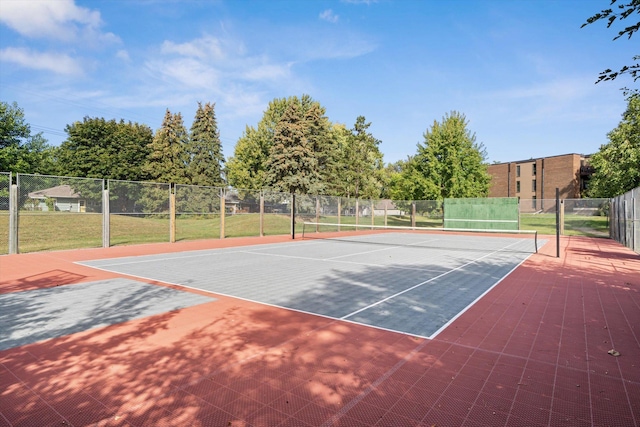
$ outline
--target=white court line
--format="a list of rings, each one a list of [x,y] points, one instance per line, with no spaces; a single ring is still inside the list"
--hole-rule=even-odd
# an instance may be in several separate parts
[[[401,245],[399,244],[390,244],[392,243],[386,244],[390,247],[368,251],[359,252],[328,258],[325,260],[334,260],[342,258],[361,255],[378,252],[406,247],[410,246],[414,246],[426,243],[429,243],[440,240],[442,239],[430,239],[432,240],[427,240],[419,242],[408,244]],[[375,242],[371,243],[366,241],[359,242],[357,243],[370,244],[376,244]]]
[[[316,258],[290,255],[266,253],[250,252],[245,252],[249,254],[283,258],[304,260],[324,262],[333,262],[343,264],[348,264],[375,267],[381,267],[393,269],[421,271],[425,272],[434,271],[438,271],[441,269],[428,269],[415,267],[384,264],[367,263],[363,262],[348,261],[336,259],[342,257],[326,258]],[[359,253],[346,256],[350,256],[369,253],[371,251]]]
[[[390,300],[398,296],[417,288],[465,267],[478,261],[482,259],[504,250],[514,245],[519,243],[525,240],[520,240],[493,252],[484,255],[476,259],[450,270],[443,273],[433,278],[429,279],[397,293],[376,302],[353,312],[340,318],[343,320],[347,319],[352,316],[382,303]]]

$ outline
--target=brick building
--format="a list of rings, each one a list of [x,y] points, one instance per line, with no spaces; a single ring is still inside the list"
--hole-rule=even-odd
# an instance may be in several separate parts
[[[488,172],[492,178],[488,197],[518,197],[524,200],[532,200],[534,205],[536,200],[545,199],[555,199],[555,189],[560,188],[560,199],[573,199],[582,197],[592,170],[588,163],[589,156],[577,154],[562,155],[505,163],[492,164],[488,166]]]

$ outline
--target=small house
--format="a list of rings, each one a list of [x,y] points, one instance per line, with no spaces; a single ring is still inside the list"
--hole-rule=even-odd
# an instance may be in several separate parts
[[[49,211],[52,205],[55,211],[78,212],[86,212],[86,201],[80,194],[75,192],[71,186],[65,184],[49,188],[28,193],[29,201],[24,205],[31,209],[41,211]],[[49,204],[46,200],[50,200]]]

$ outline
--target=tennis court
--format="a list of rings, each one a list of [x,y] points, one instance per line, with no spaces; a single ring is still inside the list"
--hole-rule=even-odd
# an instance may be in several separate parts
[[[541,242],[535,254],[530,237],[476,234],[414,233],[397,242],[393,233],[343,233],[339,242],[324,238],[332,235],[308,233],[303,241],[284,236],[155,244],[0,256],[0,343],[0,426],[44,425],[148,427],[152,426],[409,426],[454,425],[474,427],[513,426],[637,426],[640,419],[640,381],[637,366],[640,355],[637,327],[640,322],[640,257],[612,240],[564,236],[560,239],[561,258],[552,244]],[[415,317],[430,328],[419,329],[409,322]],[[456,303],[464,312],[447,325],[455,316]]]
[[[360,230],[345,237],[327,238],[324,233],[310,234],[299,242],[189,252],[88,261],[80,264],[121,274],[183,286],[194,289],[370,326],[431,339],[536,251],[532,237],[513,236],[461,235],[450,233],[432,233],[401,230],[369,231]]]

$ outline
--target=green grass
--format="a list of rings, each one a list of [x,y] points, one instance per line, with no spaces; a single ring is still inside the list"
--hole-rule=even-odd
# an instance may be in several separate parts
[[[608,217],[596,216],[565,215],[564,228],[564,235],[574,236],[605,237],[609,237],[609,224]],[[545,234],[556,235],[556,219],[555,214],[523,214],[520,218],[520,230],[536,230],[541,234]]]
[[[98,247],[102,247],[102,215],[89,213],[41,212],[21,212],[19,220],[19,252],[23,253],[30,252]],[[112,215],[110,219],[111,245],[123,245],[169,241],[169,219],[165,214],[154,217],[139,217],[120,215]],[[218,215],[182,216],[176,219],[176,241],[220,238],[220,219]],[[581,235],[593,237],[608,237],[609,227],[607,217],[566,215],[565,220],[565,235]],[[225,217],[225,237],[259,236],[259,214],[238,214]],[[555,215],[551,214],[521,215],[521,230],[536,230],[542,234],[555,234]],[[290,215],[266,214],[264,218],[264,235],[281,235],[290,233]],[[8,240],[9,218],[8,214],[0,213],[0,254],[8,254]],[[416,227],[442,227],[442,219],[417,216]],[[410,216],[390,216],[387,217],[387,226],[411,226]],[[340,224],[355,224],[355,217],[341,216]],[[338,223],[337,217],[321,217],[320,221],[326,223]],[[296,233],[302,233],[302,218],[296,218]],[[360,225],[371,225],[371,219],[368,217],[357,220]],[[374,217],[375,225],[384,225],[384,217]],[[314,222],[316,218],[305,218],[305,220]]]

